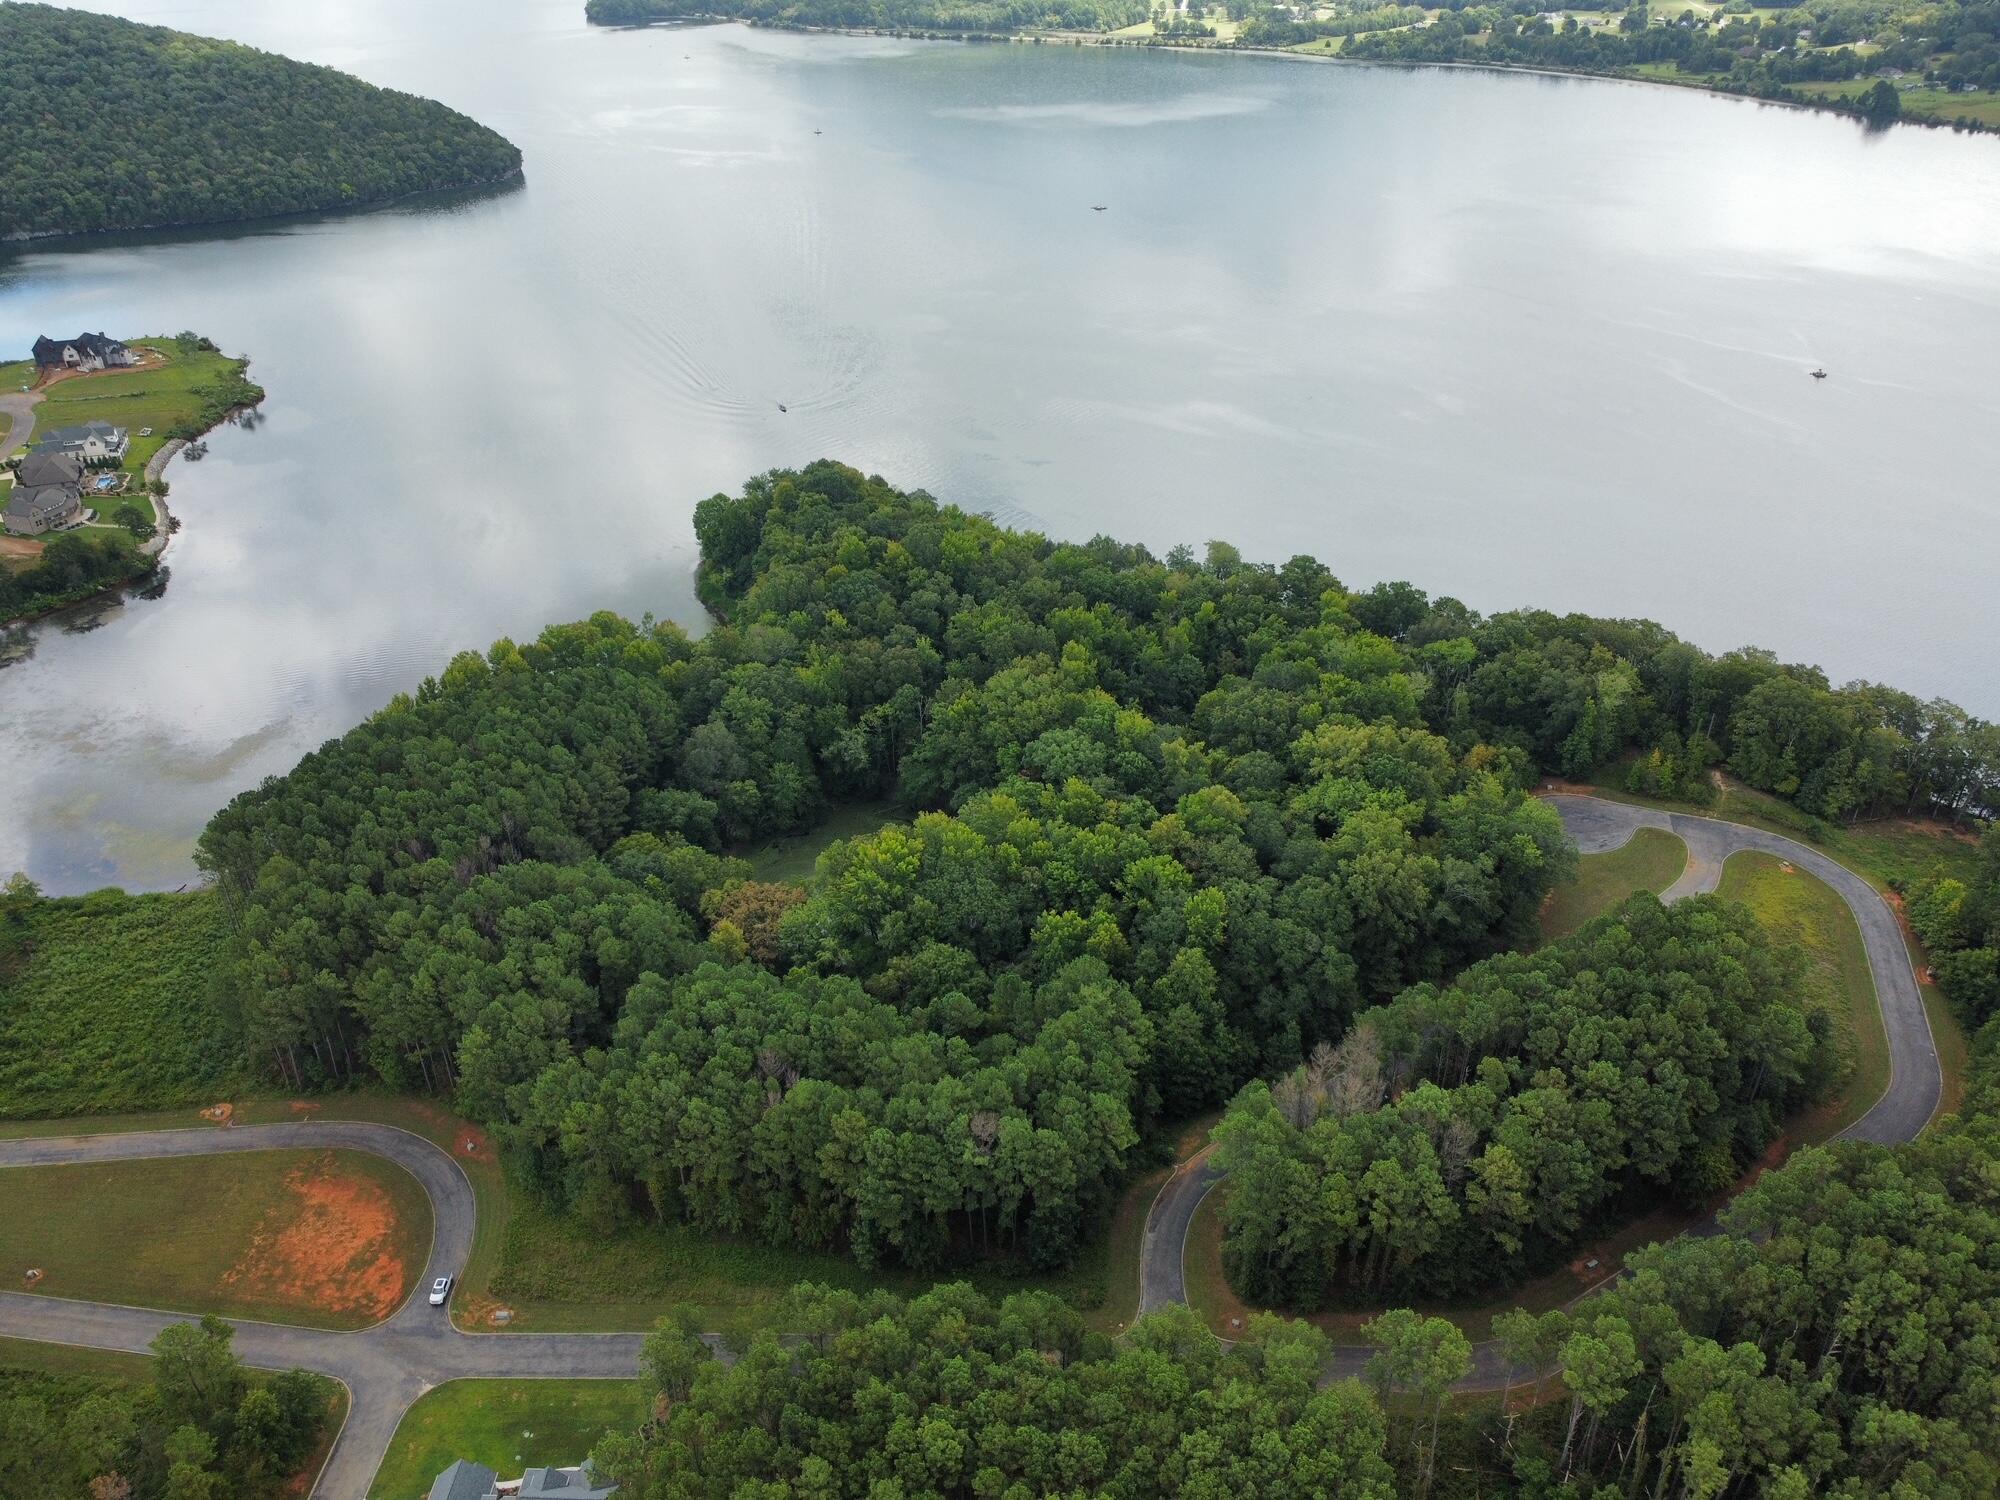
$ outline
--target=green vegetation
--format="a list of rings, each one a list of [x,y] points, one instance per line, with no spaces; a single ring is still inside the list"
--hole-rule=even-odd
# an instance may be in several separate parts
[[[426,1494],[437,1474],[458,1458],[484,1464],[506,1478],[520,1475],[525,1467],[576,1464],[611,1429],[633,1429],[648,1412],[638,1382],[550,1380],[457,1380],[428,1391],[404,1415],[368,1494],[376,1500],[413,1500]]]
[[[884,800],[835,808],[823,821],[810,830],[795,834],[778,834],[735,851],[747,864],[752,878],[757,881],[806,883],[813,878],[818,858],[837,841],[871,835],[903,818],[892,801]]]
[[[893,29],[920,29],[959,32],[1001,32],[1028,29],[1115,30],[1147,19],[1150,0],[586,0],[586,18],[595,24],[626,25],[689,17],[710,18],[721,15],[779,25]]]
[[[265,392],[246,378],[248,360],[225,357],[206,339],[186,331],[172,338],[153,338],[134,342],[150,361],[143,367],[62,379],[50,385],[36,411],[37,433],[92,421],[106,421],[129,431],[129,448],[119,471],[127,475],[126,493],[92,500],[104,524],[48,538],[38,558],[15,559],[12,567],[0,567],[0,622],[61,607],[150,572],[155,562],[138,545],[155,537],[159,517],[146,486],[146,465],[171,438],[194,439],[222,422],[232,411],[262,402]]]
[[[1346,47],[1346,56],[1399,61],[1514,64],[1682,81],[1726,92],[1841,109],[1880,129],[1902,118],[1975,130],[1993,126],[2000,83],[2000,7],[1988,0],[1924,4],[1914,0],[1814,0],[1790,8],[1712,7],[1605,7],[1597,24],[1575,13],[1553,20],[1528,0],[1476,5],[1457,0],[1430,25],[1403,30],[1373,28]],[[1293,42],[1325,23],[1279,21],[1268,29]],[[1909,76],[1910,87],[1875,73],[1882,69]],[[1261,39],[1265,32],[1246,26],[1243,40]]]
[[[155,1338],[153,1359],[0,1339],[0,1494],[56,1500],[266,1500],[307,1489],[344,1411],[345,1395],[334,1381],[299,1370],[272,1375],[247,1371],[231,1350],[231,1329],[216,1319],[171,1327]]]
[[[1887,1039],[1860,929],[1845,903],[1831,886],[1775,857],[1757,852],[1739,852],[1727,860],[1717,893],[1721,898],[1746,905],[1777,947],[1803,956],[1802,991],[1809,1009],[1836,1020],[1842,1054],[1852,1061],[1838,1097],[1826,1107],[1812,1111],[1800,1128],[1786,1130],[1791,1139],[1817,1143],[1859,1119],[1878,1100],[1890,1081]]]
[[[205,224],[301,212],[346,209],[416,194],[495,182],[519,173],[520,153],[502,137],[441,104],[369,85],[335,70],[289,61],[245,46],[35,3],[0,6],[0,134],[10,147],[0,163],[0,237]]]
[[[1974,864],[1961,874],[1935,873],[1909,887],[1908,912],[1911,926],[1929,949],[1936,980],[1968,1027],[1982,1027],[2000,1011],[2000,830],[1989,828],[1979,843]]]
[[[1259,1324],[1259,1342],[1225,1354],[1184,1308],[1156,1314],[1118,1343],[1087,1331],[1075,1315],[1048,1298],[1024,1294],[997,1305],[953,1284],[909,1301],[802,1286],[789,1301],[785,1322],[804,1339],[788,1348],[766,1333],[729,1369],[681,1327],[664,1330],[647,1341],[648,1392],[664,1397],[662,1419],[639,1434],[608,1438],[595,1450],[594,1463],[619,1484],[621,1500],[779,1493],[839,1496],[1007,1494],[1341,1496],[1345,1500],[1388,1500],[1395,1492],[1381,1412],[1358,1381],[1315,1387],[1327,1351],[1325,1338],[1303,1325]],[[755,1412],[784,1414],[769,1425],[743,1418]]]
[[[30,1268],[42,1272],[30,1289],[47,1295],[334,1328],[366,1327],[395,1310],[421,1270],[431,1237],[431,1207],[419,1184],[399,1167],[367,1152],[290,1150],[132,1162],[7,1168],[0,1175],[12,1219],[0,1271],[0,1284],[20,1288]]]
[[[36,413],[38,432],[100,420],[128,429],[131,444],[121,470],[132,476],[132,489],[138,490],[149,461],[171,438],[194,439],[215,428],[235,409],[255,406],[264,399],[265,391],[247,379],[248,360],[224,355],[208,339],[186,332],[173,337],[150,337],[132,341],[134,349],[159,356],[160,363],[63,379],[47,387]]]
[[[1665,907],[1644,893],[1540,952],[1494,958],[1465,971],[1449,990],[1421,984],[1358,1019],[1338,1047],[1324,1045],[1273,1087],[1257,1080],[1239,1094],[1215,1132],[1216,1164],[1229,1175],[1224,1256],[1232,1284],[1256,1301],[1312,1310],[1344,1295],[1454,1296],[1522,1279],[1571,1254],[1583,1233],[1621,1194],[1671,1195],[1693,1205],[1728,1187],[1772,1139],[1789,1111],[1823,1090],[1836,1065],[1825,1040],[1828,1019],[1811,1011],[1792,955],[1772,947],[1746,911],[1703,896]]]
[[[134,534],[121,526],[70,531],[49,537],[38,555],[27,559],[0,558],[0,623],[51,611],[83,600],[114,585],[139,577],[151,570],[154,562],[140,552]]]
[[[513,1205],[498,1270],[490,1282],[491,1295],[514,1314],[508,1326],[516,1330],[607,1331],[649,1326],[678,1306],[698,1307],[707,1330],[739,1337],[770,1326],[786,1291],[806,1279],[861,1293],[877,1287],[913,1295],[932,1284],[932,1276],[888,1267],[868,1272],[836,1252],[783,1249],[670,1224],[630,1223],[608,1234],[592,1231],[530,1199]],[[973,1274],[981,1290],[995,1297],[1026,1289],[1048,1292],[1079,1312],[1103,1309],[1112,1286],[1106,1235],[1092,1233],[1073,1262],[1059,1272],[1031,1276],[998,1268]],[[1120,1293],[1137,1286],[1136,1249],[1118,1268]]]
[[[1580,856],[1576,880],[1553,891],[1543,909],[1540,925],[1547,938],[1558,938],[1575,932],[1589,921],[1610,911],[1635,892],[1646,891],[1659,896],[1681,876],[1687,861],[1686,843],[1662,829],[1640,829],[1627,844],[1610,852]]]
[[[241,1080],[243,1053],[224,1005],[211,989],[226,930],[223,910],[214,894],[128,896],[116,890],[60,900],[38,900],[24,881],[0,893],[0,1119],[149,1109],[208,1103]]]

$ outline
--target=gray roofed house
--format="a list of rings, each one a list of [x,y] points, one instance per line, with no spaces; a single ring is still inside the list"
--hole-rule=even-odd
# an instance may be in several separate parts
[[[30,487],[57,485],[80,486],[85,470],[81,461],[73,456],[59,452],[44,452],[38,449],[22,460],[17,476],[17,484]]]
[[[496,1493],[497,1475],[493,1469],[465,1460],[457,1460],[438,1475],[428,1494],[428,1500],[490,1500]]]
[[[588,1465],[566,1468],[530,1468],[525,1471],[518,1492],[519,1500],[606,1500],[614,1494],[615,1487],[598,1485]]]
[[[32,536],[78,523],[84,519],[79,491],[75,485],[32,486],[16,484],[8,494],[4,512],[0,512],[0,523],[9,534]]]
[[[491,1468],[460,1459],[437,1476],[427,1500],[540,1500],[607,1500],[615,1494],[615,1486],[597,1484],[587,1464],[565,1468],[553,1467],[527,1469],[520,1481],[500,1480]]]
[[[128,430],[100,421],[92,421],[77,425],[53,429],[42,435],[35,445],[35,452],[62,453],[71,454],[88,462],[110,459],[122,462],[129,448]]]
[[[37,339],[32,350],[36,365],[42,369],[74,369],[94,371],[110,367],[126,367],[138,364],[139,360],[126,345],[103,334],[83,333],[72,339],[60,340],[44,336]]]

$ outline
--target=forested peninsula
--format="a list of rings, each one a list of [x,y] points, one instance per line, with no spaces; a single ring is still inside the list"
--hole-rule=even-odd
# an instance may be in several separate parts
[[[414,195],[501,182],[521,172],[521,152],[499,134],[436,102],[373,86],[332,69],[301,63],[240,45],[80,11],[8,2],[0,14],[0,239],[211,224],[296,213],[350,209]]]
[[[471,654],[218,813],[198,845],[209,888],[176,951],[213,983],[209,1001],[103,1042],[84,1095],[54,1028],[76,1026],[83,993],[0,1017],[0,1105],[14,1115],[117,1106],[120,1084],[200,1088],[217,1035],[234,1037],[235,1068],[308,1093],[364,1082],[447,1099],[487,1131],[535,1211],[607,1238],[637,1223],[684,1226],[703,1243],[835,1255],[867,1277],[969,1271],[1039,1284],[1105,1238],[1120,1193],[1205,1114],[1231,1170],[1230,1270],[1290,1308],[1366,1297],[1373,1386],[1321,1380],[1333,1353],[1320,1330],[1260,1313],[1225,1351],[1186,1307],[1148,1315],[1114,1342],[1056,1295],[797,1289],[726,1366],[687,1305],[648,1344],[649,1422],[598,1445],[597,1466],[635,1500],[728,1493],[1234,1495],[1991,1495],[1996,1472],[2000,1245],[2000,834],[1905,893],[1974,1046],[1961,1111],[1909,1145],[1807,1148],[1735,1199],[1721,1230],[1635,1251],[1629,1279],[1566,1310],[1495,1317],[1500,1375],[1536,1399],[1446,1407],[1474,1355],[1462,1330],[1397,1302],[1487,1286],[1566,1253],[1610,1198],[1699,1200],[1732,1182],[1843,1068],[1836,1028],[1801,988],[1801,960],[1736,904],[1637,895],[1547,943],[1537,913],[1578,859],[1541,784],[1622,764],[1632,791],[1701,802],[1724,766],[1806,839],[1832,839],[1856,815],[1918,812],[1970,826],[2000,801],[2000,730],[1951,706],[1745,650],[1712,656],[1653,624],[1524,610],[1489,616],[1402,583],[1350,590],[1320,561],[1047,539],[823,462],[763,476],[695,508],[710,633],[603,614]],[[118,896],[46,904],[21,880],[0,894],[0,963],[33,978],[60,921],[146,918]],[[877,812],[797,881],[754,870],[745,852],[855,808]],[[167,1078],[167,1038],[202,1024]]]

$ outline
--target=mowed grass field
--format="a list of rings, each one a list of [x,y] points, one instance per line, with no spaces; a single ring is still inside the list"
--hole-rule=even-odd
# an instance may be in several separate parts
[[[843,807],[834,812],[825,822],[804,833],[777,837],[731,849],[730,853],[749,862],[753,878],[759,881],[805,883],[813,878],[817,857],[834,842],[878,833],[883,826],[906,821],[893,803],[886,800]]]
[[[608,1232],[592,1230],[532,1199],[516,1196],[511,1203],[497,1266],[486,1287],[489,1297],[513,1313],[507,1327],[536,1331],[604,1331],[645,1329],[678,1304],[700,1308],[705,1330],[743,1336],[769,1325],[783,1296],[794,1285],[805,1280],[862,1293],[875,1288],[913,1296],[940,1282],[967,1281],[994,1298],[1030,1290],[1052,1293],[1087,1314],[1106,1308],[1111,1290],[1110,1238],[1101,1230],[1087,1237],[1077,1261],[1066,1271],[1038,1276],[985,1264],[949,1266],[932,1273],[863,1268],[847,1253],[790,1250],[710,1233],[679,1224],[634,1223]],[[1136,1234],[1126,1232],[1133,1261],[1118,1273],[1136,1284]],[[468,1297],[478,1292],[468,1278]]]
[[[27,923],[28,958],[0,978],[0,1120],[152,1109],[210,1102],[240,1077],[245,1062],[211,989],[211,976],[226,933],[220,901],[212,892],[135,896],[111,890],[84,897],[35,903]]]
[[[1735,854],[1726,862],[1717,894],[1748,906],[1777,947],[1801,952],[1806,958],[1805,986],[1810,1001],[1831,1013],[1845,1035],[1853,1070],[1836,1097],[1799,1118],[1786,1135],[1795,1144],[1810,1144],[1827,1138],[1863,1116],[1888,1086],[1889,1064],[1886,1036],[1860,930],[1846,904],[1829,885],[1774,856],[1752,851]]]
[[[380,1157],[358,1152],[283,1150],[212,1157],[0,1169],[0,1194],[8,1208],[8,1231],[0,1243],[0,1287],[54,1296],[253,1318],[333,1329],[367,1327],[396,1310],[422,1271],[433,1233],[429,1202],[415,1178]]]
[[[1662,893],[1682,874],[1687,862],[1687,847],[1681,839],[1661,829],[1639,829],[1628,843],[1610,852],[1580,856],[1577,880],[1551,893],[1544,905],[1540,919],[1545,938],[1554,939],[1573,932],[1640,890]]]
[[[156,367],[106,372],[61,380],[47,387],[36,413],[37,432],[95,420],[128,428],[131,441],[125,470],[137,474],[167,441],[173,426],[196,419],[204,405],[196,389],[226,380],[236,361],[218,352],[181,352],[171,338],[133,339],[131,347],[157,350],[167,361]],[[141,428],[154,428],[152,437],[140,438]]]
[[[458,1458],[484,1464],[504,1479],[518,1478],[528,1466],[571,1466],[583,1461],[599,1437],[608,1429],[633,1430],[645,1415],[642,1390],[637,1382],[573,1380],[467,1380],[453,1381],[427,1392],[406,1412],[368,1494],[372,1500],[423,1500],[439,1472]]]

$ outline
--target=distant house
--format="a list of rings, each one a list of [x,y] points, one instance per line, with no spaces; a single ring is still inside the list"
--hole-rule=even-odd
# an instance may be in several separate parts
[[[35,453],[68,454],[87,464],[107,460],[122,462],[129,448],[128,430],[100,421],[93,421],[78,425],[54,429],[42,436],[35,445]]]
[[[606,1500],[615,1494],[615,1486],[599,1485],[587,1465],[564,1468],[529,1468],[519,1480],[501,1480],[490,1467],[460,1459],[438,1475],[429,1492],[428,1500],[547,1500]]]
[[[77,525],[85,518],[81,498],[82,465],[71,456],[33,453],[21,465],[0,520],[8,534],[32,536]]]
[[[39,371],[71,369],[89,372],[112,368],[138,365],[139,359],[126,345],[103,334],[83,333],[70,340],[56,340],[43,336],[33,345],[33,356]]]

